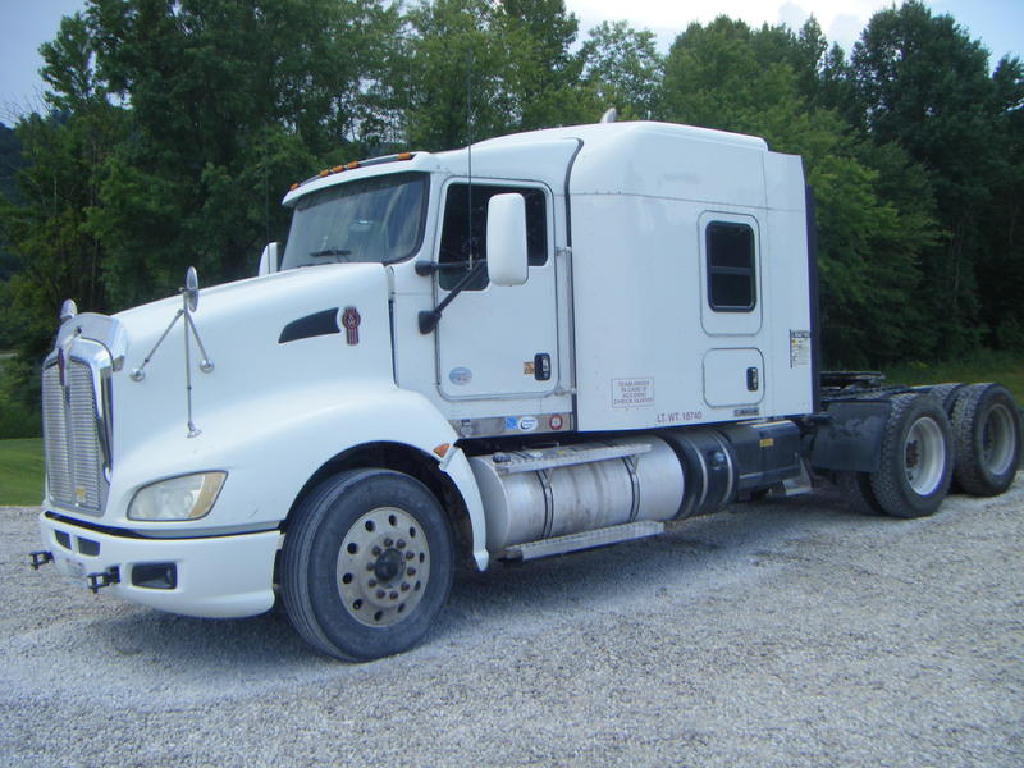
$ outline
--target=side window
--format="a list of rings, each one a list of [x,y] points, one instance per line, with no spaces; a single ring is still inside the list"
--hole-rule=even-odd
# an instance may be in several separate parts
[[[530,266],[540,266],[546,264],[548,247],[546,197],[542,189],[531,187],[499,186],[480,184],[452,184],[447,189],[439,256],[439,264],[463,264],[481,259],[486,260],[486,221],[488,201],[492,196],[507,193],[521,193],[525,198],[528,258]],[[439,286],[447,291],[453,288],[465,275],[462,269],[444,269],[439,274]],[[465,290],[483,290],[489,283],[485,267],[483,273]],[[473,208],[470,216],[470,199]]]
[[[707,254],[708,296],[711,309],[721,312],[751,312],[756,303],[755,247],[754,231],[749,225],[735,222],[713,221],[707,225],[706,234]]]

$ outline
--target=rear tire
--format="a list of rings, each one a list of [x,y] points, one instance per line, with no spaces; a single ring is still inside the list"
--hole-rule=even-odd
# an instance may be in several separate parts
[[[928,393],[940,400],[952,426],[953,422],[953,415],[956,403],[966,390],[966,385],[959,383],[945,383],[932,386],[928,389]],[[957,480],[955,472],[955,449],[954,451],[954,472],[948,493],[951,494],[964,492]],[[955,444],[955,432],[952,438]]]
[[[870,474],[870,486],[879,505],[885,514],[896,517],[911,518],[931,515],[938,509],[947,494],[952,474],[953,458],[950,423],[940,400],[927,393],[897,395],[892,398],[890,414],[883,437],[878,471]]]
[[[300,503],[290,524],[282,552],[281,583],[284,606],[294,628],[306,641],[328,655],[347,661],[366,661],[408,650],[423,638],[449,595],[454,567],[453,552],[448,523],[436,498],[418,481],[401,473],[380,469],[346,471],[323,482]]]
[[[885,514],[884,510],[878,501],[871,486],[869,474],[865,472],[844,471],[839,473],[837,484],[845,499],[848,507],[853,513],[869,516],[876,516]]]
[[[998,384],[983,383],[967,386],[955,404],[953,416],[953,429],[955,456],[955,479],[967,493],[978,496],[993,496],[1005,492],[1013,482],[1019,464],[1021,447],[1021,416],[1010,392]]]
[[[940,401],[948,417],[952,420],[953,409],[957,401],[964,389],[964,385],[960,383],[945,383],[930,387],[928,393]]]

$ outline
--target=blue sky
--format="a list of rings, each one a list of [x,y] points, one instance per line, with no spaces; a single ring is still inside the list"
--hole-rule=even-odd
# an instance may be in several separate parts
[[[814,14],[830,39],[849,49],[872,13],[891,4],[882,0],[784,0],[780,3],[760,0],[717,0],[713,3],[695,3],[688,0],[631,0],[626,5],[620,0],[566,0],[568,8],[579,17],[583,32],[605,20],[616,20],[625,17],[634,27],[650,29],[656,33],[661,47],[665,51],[678,33],[691,21],[708,22],[716,15],[725,14],[755,24],[784,22],[794,27],[800,26],[809,14]],[[0,121],[10,124],[27,111],[43,109],[44,84],[36,73],[42,62],[36,51],[40,44],[54,37],[61,17],[84,8],[84,0],[0,0]],[[993,55],[992,64],[1005,53],[1024,57],[1024,0],[952,0],[928,3],[935,13],[950,13],[975,38],[980,38]]]

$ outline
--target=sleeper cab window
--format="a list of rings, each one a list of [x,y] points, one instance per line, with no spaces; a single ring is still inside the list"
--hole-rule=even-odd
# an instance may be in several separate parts
[[[518,193],[524,195],[526,216],[528,261],[530,266],[543,266],[548,259],[547,204],[544,190],[537,187],[524,187],[475,183],[471,187],[463,183],[454,183],[447,188],[438,262],[442,265],[451,264],[453,268],[440,270],[439,282],[441,289],[450,290],[465,276],[466,271],[456,265],[467,265],[470,260],[486,259],[486,221],[488,202],[492,196],[507,193]],[[465,290],[482,290],[488,286],[486,268]]]
[[[708,289],[708,300],[712,309],[719,312],[751,312],[756,305],[755,240],[752,227],[743,223],[720,221],[712,221],[707,226],[706,233]]]

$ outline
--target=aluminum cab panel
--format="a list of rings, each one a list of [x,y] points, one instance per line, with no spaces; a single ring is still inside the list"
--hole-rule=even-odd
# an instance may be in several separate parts
[[[747,147],[719,146],[705,142],[702,146],[708,157],[697,169],[712,167],[715,157],[723,158],[721,168],[761,180],[760,205],[748,207],[711,197],[733,197],[754,203],[758,195],[742,185],[731,191],[724,180],[711,185],[707,200],[685,198],[698,194],[700,184],[680,184],[673,196],[580,192],[596,186],[574,171],[572,182],[573,278],[578,423],[581,430],[636,429],[805,413],[811,409],[811,366],[791,351],[791,342],[809,330],[807,255],[802,203],[803,181],[798,157],[760,163],[769,153]],[[705,215],[717,212],[756,223],[758,240],[758,279],[761,322],[723,344],[726,336],[709,334],[701,320],[704,302],[701,225]],[[706,384],[702,364],[708,350],[725,346],[759,350],[763,357],[755,413],[746,402],[735,408],[713,391],[715,381]],[[648,187],[661,192],[669,183],[652,180]],[[774,210],[765,204],[768,193],[784,210]],[[768,168],[773,178],[766,184],[758,168]],[[630,157],[619,157],[620,164],[630,166]]]
[[[658,198],[615,195],[581,195],[573,197],[573,280],[577,381],[577,410],[581,430],[649,428],[671,423],[692,423],[705,417],[699,361],[701,337],[696,333],[700,327],[695,205]]]

